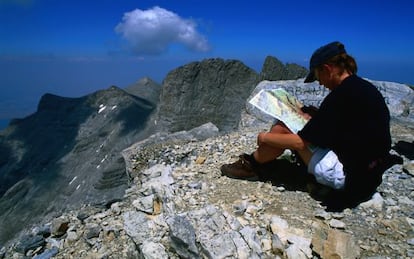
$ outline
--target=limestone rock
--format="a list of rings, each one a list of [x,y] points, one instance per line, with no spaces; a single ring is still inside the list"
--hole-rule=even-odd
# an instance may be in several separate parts
[[[183,217],[179,216],[175,216],[168,219],[167,222],[169,226],[170,230],[170,235],[172,242],[172,246],[179,256],[186,258],[197,258],[199,253],[198,249],[195,244],[196,239],[194,228],[188,220]]]
[[[65,234],[69,227],[69,221],[67,218],[63,217],[60,217],[53,220],[51,226],[51,234],[54,236],[61,236]]]
[[[28,251],[32,249],[34,249],[40,247],[45,244],[45,240],[42,236],[36,235],[25,235],[17,244],[15,248],[16,251],[24,254]]]
[[[168,258],[168,254],[166,253],[165,248],[162,244],[149,241],[144,241],[144,242],[141,247],[142,254],[144,258],[149,259],[155,259],[164,258]]]
[[[237,127],[240,120],[240,112],[244,107],[246,99],[250,92],[255,86],[258,80],[258,74],[238,60],[225,60],[217,58],[218,59],[207,59],[200,62],[194,62],[178,68],[170,72],[163,81],[163,86],[160,97],[160,103],[158,115],[160,128],[166,128],[171,132],[186,130],[196,127],[208,122],[212,122],[221,130],[233,130]]]
[[[322,241],[323,245],[322,246],[318,245],[314,245],[314,251],[322,257],[320,258],[359,258],[360,254],[360,250],[356,244],[352,236],[348,234],[334,229],[330,229],[327,233],[326,240],[313,240],[312,241],[313,245],[314,243],[318,244]],[[318,237],[321,238],[321,236]]]

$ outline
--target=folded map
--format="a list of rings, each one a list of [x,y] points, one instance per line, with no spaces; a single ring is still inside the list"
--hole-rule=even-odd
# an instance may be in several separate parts
[[[282,88],[278,88],[276,89],[263,89],[250,99],[249,102],[251,104],[262,112],[276,119],[281,121],[294,133],[296,133],[303,128],[303,126],[307,123],[308,119],[304,117],[301,107],[304,105],[295,97],[290,94]]]

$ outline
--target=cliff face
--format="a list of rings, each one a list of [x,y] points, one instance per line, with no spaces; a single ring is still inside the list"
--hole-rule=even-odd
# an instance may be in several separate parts
[[[160,127],[167,129],[172,132],[177,131],[194,128],[208,122],[212,122],[221,130],[231,130],[236,128],[240,119],[240,113],[244,106],[244,103],[248,95],[258,81],[258,76],[256,72],[249,68],[239,61],[233,60],[213,59],[209,59],[201,62],[194,62],[178,68],[170,72],[163,81],[163,86],[160,98],[159,112],[158,113]]]
[[[37,221],[48,215],[89,203],[104,205],[122,197],[128,181],[124,163],[120,151],[137,141],[147,136],[144,130],[148,118],[154,108],[150,102],[128,94],[114,87],[79,98],[66,98],[48,94],[44,95],[39,103],[37,112],[22,120],[15,120],[12,125],[1,133],[0,142],[0,152],[1,156],[0,167],[0,244],[26,225]]]

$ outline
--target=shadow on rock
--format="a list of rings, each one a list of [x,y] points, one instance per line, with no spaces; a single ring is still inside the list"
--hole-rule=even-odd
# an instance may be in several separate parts
[[[414,141],[410,143],[411,142],[403,141],[398,141],[393,147],[394,150],[411,160],[414,160]]]
[[[302,163],[292,162],[286,159],[277,159],[261,166],[259,174],[260,181],[269,182],[276,186],[283,186],[286,190],[293,191],[300,191],[307,192],[314,199],[320,202],[322,206],[325,206],[327,211],[335,211],[337,212],[342,211],[347,208],[353,208],[370,199],[375,192],[376,191],[366,192],[361,195],[357,195],[357,193],[336,190],[318,183],[312,174],[307,173],[307,167]]]

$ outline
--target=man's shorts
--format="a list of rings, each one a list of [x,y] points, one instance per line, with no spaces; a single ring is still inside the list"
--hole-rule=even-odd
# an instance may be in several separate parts
[[[328,149],[319,148],[317,147],[314,151],[308,165],[308,172],[314,175],[318,183],[328,186],[334,189],[343,189],[345,184],[345,175],[343,171],[343,166],[334,152]]]

